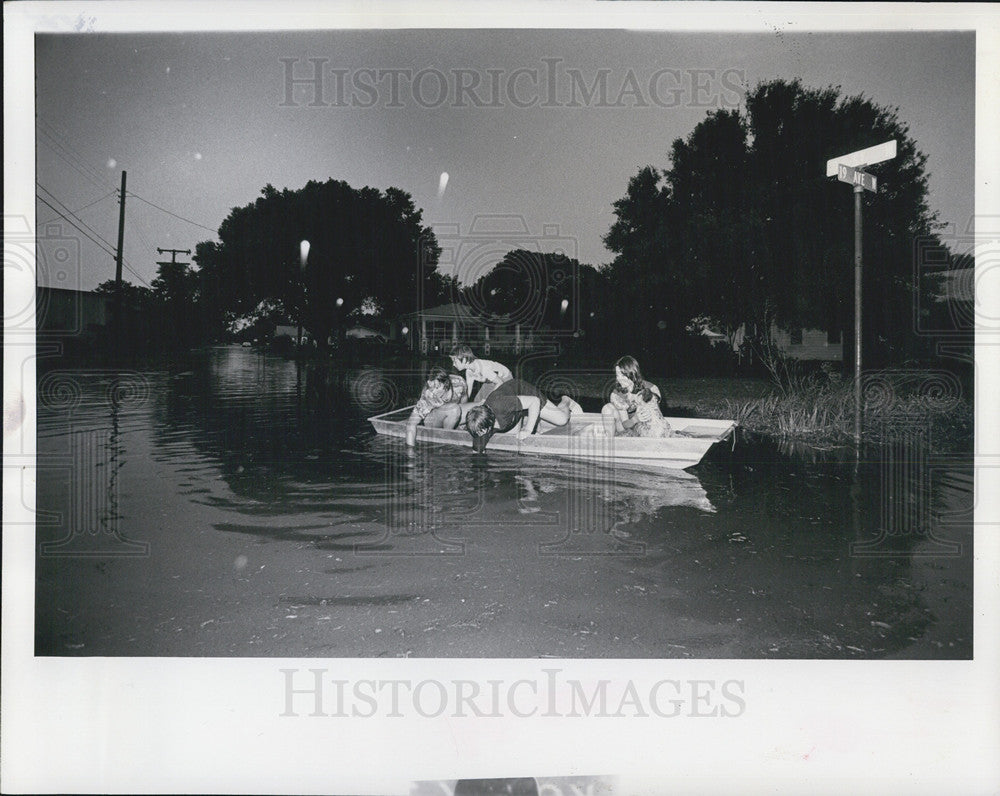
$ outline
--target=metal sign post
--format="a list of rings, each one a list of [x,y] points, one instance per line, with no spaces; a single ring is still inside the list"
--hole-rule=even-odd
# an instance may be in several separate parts
[[[862,325],[862,224],[861,197],[864,190],[877,192],[877,181],[875,177],[861,170],[866,166],[894,158],[897,151],[897,141],[893,140],[888,142],[833,158],[827,162],[827,176],[837,176],[840,181],[853,185],[854,198],[855,246],[854,258],[855,270],[855,353],[854,362],[855,424],[854,435],[857,442],[861,440],[861,373],[862,351],[861,337]]]

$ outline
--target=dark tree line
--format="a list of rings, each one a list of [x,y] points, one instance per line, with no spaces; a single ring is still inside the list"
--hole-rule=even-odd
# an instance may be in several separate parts
[[[302,189],[279,191],[268,184],[253,203],[233,209],[219,228],[219,241],[198,243],[194,259],[200,267],[201,294],[213,326],[220,328],[236,316],[250,315],[263,305],[290,323],[300,323],[320,345],[343,329],[352,314],[366,307],[388,318],[417,309],[421,301],[437,301],[447,290],[446,280],[436,271],[440,250],[432,230],[422,224],[422,211],[416,208],[409,194],[392,186],[383,192],[369,187],[354,189],[344,181],[330,180],[323,182],[310,181]]]
[[[866,169],[878,177],[879,191],[863,195],[864,339],[866,365],[900,362],[923,355],[925,341],[914,333],[913,304],[929,304],[928,285],[915,268],[914,247],[919,240],[935,240],[936,216],[928,207],[926,161],[894,109],[883,108],[863,97],[843,97],[836,88],[809,89],[796,82],[775,81],[761,84],[748,94],[744,110],[713,111],[685,138],[674,141],[666,168],[644,167],[631,179],[626,196],[614,204],[616,219],[604,242],[617,256],[604,273],[614,286],[612,314],[619,319],[630,346],[660,356],[695,314],[706,316],[728,335],[740,330],[762,338],[774,324],[782,328],[817,328],[843,334],[845,354],[853,351],[854,236],[852,187],[824,175],[830,158],[892,139],[898,140],[897,158]],[[638,315],[636,323],[624,324],[626,318]]]
[[[706,319],[734,340],[739,330],[750,342],[763,340],[772,328],[817,328],[841,334],[846,360],[853,351],[853,195],[851,187],[825,175],[826,162],[833,157],[895,138],[897,158],[868,168],[879,180],[878,194],[864,193],[864,341],[866,367],[925,357],[930,336],[918,334],[920,313],[942,314],[932,298],[943,282],[936,272],[963,266],[936,236],[938,224],[927,203],[926,161],[895,109],[881,107],[861,96],[844,97],[837,88],[811,89],[796,82],[774,81],[760,84],[747,95],[744,109],[712,111],[686,138],[673,141],[665,167],[644,166],[629,182],[625,196],[614,203],[615,220],[603,240],[616,257],[599,269],[558,254],[512,250],[472,285],[438,273],[440,247],[409,194],[399,189],[354,188],[342,181],[310,182],[296,191],[265,186],[256,201],[233,209],[220,226],[217,242],[198,243],[194,257],[198,269],[162,267],[150,291],[130,287],[125,302],[155,313],[162,334],[181,345],[222,339],[237,317],[258,317],[301,325],[320,343],[338,334],[361,309],[387,318],[455,299],[484,314],[505,315],[527,327],[578,332],[565,343],[600,359],[630,353],[671,373],[705,364],[709,346],[688,331],[694,318]],[[938,266],[922,269],[921,257]]]

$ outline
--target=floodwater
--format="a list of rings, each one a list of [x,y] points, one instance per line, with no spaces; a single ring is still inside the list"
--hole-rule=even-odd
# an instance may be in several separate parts
[[[39,655],[613,658],[972,658],[972,455],[936,455],[921,428],[897,446],[863,451],[791,450],[761,439],[716,445],[698,467],[682,472],[648,472],[492,451],[479,458],[468,448],[425,445],[408,451],[400,440],[378,437],[363,418],[411,402],[421,382],[421,374],[388,368],[335,372],[236,347],[218,347],[157,370],[52,370],[39,376],[35,644]]]

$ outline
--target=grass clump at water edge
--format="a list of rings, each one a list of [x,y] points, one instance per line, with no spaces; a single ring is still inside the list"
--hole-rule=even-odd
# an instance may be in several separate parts
[[[940,372],[929,372],[923,375],[908,371],[885,371],[865,373],[862,384],[862,436],[865,441],[884,443],[909,434],[915,430],[930,429],[932,437],[945,447],[963,447],[972,443],[973,417],[971,405],[960,394],[957,384]],[[836,374],[821,373],[775,389],[768,395],[747,400],[723,399],[721,406],[705,409],[713,414],[733,419],[747,430],[784,439],[823,445],[840,444],[853,440],[855,421],[854,382],[838,378]]]

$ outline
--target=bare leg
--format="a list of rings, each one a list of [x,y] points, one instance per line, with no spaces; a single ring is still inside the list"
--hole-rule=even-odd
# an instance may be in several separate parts
[[[420,417],[415,414],[411,414],[406,426],[405,441],[406,445],[412,447],[415,445],[417,427],[421,421]]]
[[[555,426],[563,426],[569,421],[571,412],[568,406],[564,403],[557,405],[547,401],[541,409],[539,413],[539,418]]]
[[[620,434],[624,431],[624,427],[621,421],[619,410],[613,405],[609,403],[604,405],[602,409],[602,423],[607,437],[613,437]]]

